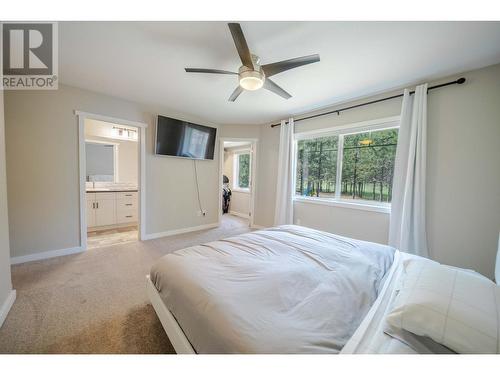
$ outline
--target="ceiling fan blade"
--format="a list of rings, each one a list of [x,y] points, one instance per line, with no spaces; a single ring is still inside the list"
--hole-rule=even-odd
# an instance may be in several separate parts
[[[265,73],[266,77],[269,77],[282,72],[288,70],[305,65],[321,61],[320,60],[320,57],[317,53],[313,55],[305,56],[268,64],[261,66]]]
[[[238,85],[236,89],[233,92],[229,98],[228,101],[234,102],[238,97],[244,90],[241,86]]]
[[[253,70],[254,68],[252,57],[245,39],[243,32],[239,23],[229,23],[228,25],[234,41],[237,50],[243,65]]]
[[[291,98],[291,95],[271,80],[266,78],[264,84],[264,88],[284,98],[284,99],[288,99]]]
[[[213,69],[193,68],[185,68],[185,71],[191,73],[204,73],[223,74],[237,74],[239,73],[227,71],[223,70]]]

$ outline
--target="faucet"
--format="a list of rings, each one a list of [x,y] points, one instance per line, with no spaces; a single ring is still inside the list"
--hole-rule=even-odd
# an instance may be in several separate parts
[[[86,181],[88,182],[92,182],[92,189],[95,189],[95,179],[92,179],[92,181],[89,180],[91,180],[91,176],[89,175],[86,176]]]

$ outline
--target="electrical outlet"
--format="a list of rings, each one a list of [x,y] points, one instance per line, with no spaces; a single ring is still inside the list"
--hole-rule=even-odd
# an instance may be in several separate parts
[[[198,211],[196,212],[198,217],[205,217],[207,213],[208,212],[204,210],[202,211]]]
[[[202,212],[202,216],[204,216],[205,217],[207,213],[205,210],[203,211]]]

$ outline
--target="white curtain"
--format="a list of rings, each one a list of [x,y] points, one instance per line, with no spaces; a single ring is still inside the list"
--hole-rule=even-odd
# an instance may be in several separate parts
[[[293,137],[294,131],[294,122],[292,117],[288,121],[284,120],[281,121],[280,132],[279,155],[277,174],[276,204],[275,209],[275,225],[293,224],[293,208],[294,166],[294,141]]]
[[[403,100],[394,172],[389,235],[389,245],[397,248],[402,251],[426,257],[429,255],[427,246],[425,213],[426,162],[427,104],[427,84],[417,86],[413,98],[410,94],[409,90],[405,90]]]

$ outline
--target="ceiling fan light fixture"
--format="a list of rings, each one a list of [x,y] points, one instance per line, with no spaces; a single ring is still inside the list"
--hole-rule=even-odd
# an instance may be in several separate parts
[[[265,77],[262,73],[255,71],[245,71],[240,73],[239,79],[239,83],[242,88],[246,90],[253,91],[257,90],[263,87]]]
[[[193,68],[185,68],[186,73],[204,73],[234,75],[238,74],[238,81],[239,85],[235,88],[228,100],[230,102],[234,102],[244,90],[253,91],[263,88],[272,92],[285,99],[290,99],[292,96],[269,78],[270,77],[285,71],[320,61],[319,55],[317,54],[299,57],[267,64],[261,66],[259,56],[252,54],[248,47],[246,40],[241,27],[239,23],[229,23],[228,25],[237,51],[242,64],[237,72],[217,69]]]

